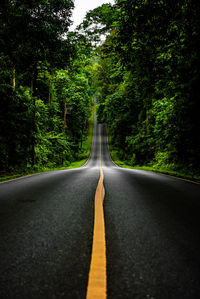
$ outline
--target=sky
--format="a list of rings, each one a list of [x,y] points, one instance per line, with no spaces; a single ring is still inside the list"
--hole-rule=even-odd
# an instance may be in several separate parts
[[[82,21],[86,14],[89,10],[92,10],[97,7],[100,6],[105,3],[109,3],[114,4],[114,0],[107,1],[105,0],[76,0],[74,1],[75,7],[73,11],[72,19],[74,23],[73,24],[70,28],[70,31],[74,30],[76,26],[78,26]]]

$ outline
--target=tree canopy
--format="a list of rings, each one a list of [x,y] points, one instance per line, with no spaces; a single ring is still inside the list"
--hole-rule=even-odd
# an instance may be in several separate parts
[[[1,105],[0,120],[0,171],[16,170],[46,166],[51,167],[66,165],[78,158],[81,152],[81,144],[87,129],[91,103],[91,93],[89,83],[89,74],[86,69],[90,58],[85,56],[86,51],[81,44],[82,37],[74,34],[68,34],[68,29],[71,22],[71,16],[74,5],[72,0],[37,0],[33,1],[19,0],[8,0],[2,2],[0,14],[0,49],[1,53],[0,92]]]
[[[200,63],[199,46],[200,22],[197,11],[200,11],[200,5],[192,0],[167,1],[155,0],[133,1],[117,0],[114,6],[109,7],[109,18],[105,18],[103,6],[89,14],[83,24],[91,26],[91,21],[103,24],[109,34],[104,44],[98,47],[96,57],[94,61],[93,81],[95,86],[98,99],[98,120],[107,123],[113,145],[118,151],[121,158],[127,160],[133,165],[151,165],[155,164],[168,167],[173,169],[178,168],[199,169],[200,161],[200,137],[199,132],[200,122],[198,114],[199,93],[198,88],[200,81],[199,67]]]
[[[116,0],[114,5],[105,4],[89,12],[75,32],[68,32],[74,5],[73,0],[3,0],[0,9],[0,97],[1,101],[0,124],[0,166],[2,170],[31,167],[38,165],[64,165],[77,158],[81,152],[81,145],[87,129],[92,94],[95,94],[98,101],[97,114],[99,122],[106,122],[112,146],[121,158],[131,165],[156,165],[173,169],[185,169],[199,172],[200,158],[200,121],[198,109],[199,105],[200,61],[199,47],[200,43],[200,20],[199,16],[200,4],[193,0],[164,1],[160,0]]]

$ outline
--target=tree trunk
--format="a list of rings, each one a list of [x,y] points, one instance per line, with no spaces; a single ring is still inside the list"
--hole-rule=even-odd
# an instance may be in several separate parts
[[[51,102],[51,80],[49,80],[49,87],[48,100],[48,104],[52,103]]]
[[[145,104],[146,108],[146,135],[149,135],[149,112],[150,98],[150,92],[147,92],[147,96],[146,105]]]
[[[16,86],[16,75],[15,71],[16,73],[15,69],[15,65],[13,65],[12,72],[12,80],[14,90]]]
[[[36,119],[35,121],[36,110],[35,103],[36,89],[37,73],[37,62],[34,66],[33,75],[33,77],[31,81],[31,89],[33,100],[33,111],[32,128],[32,139],[31,158],[31,162],[32,168],[35,164],[35,153],[36,135]]]
[[[81,148],[82,150],[83,138],[83,134],[84,130],[82,128],[81,135]]]
[[[31,95],[33,95],[33,78],[31,81]]]
[[[64,119],[63,133],[63,138],[65,141],[66,133],[66,103],[64,103],[64,116],[63,121]],[[64,152],[65,148],[63,145],[62,163],[63,165],[65,158]]]
[[[65,139],[66,133],[66,103],[64,103],[64,124],[63,133]]]
[[[146,109],[146,135],[149,135],[149,120],[148,109]]]

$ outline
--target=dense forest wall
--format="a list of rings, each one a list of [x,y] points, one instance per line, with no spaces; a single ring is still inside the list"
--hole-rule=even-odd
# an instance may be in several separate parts
[[[199,15],[200,3],[192,0],[164,1],[153,0],[137,1],[127,1],[117,0],[114,6],[102,6],[101,12],[96,10],[88,15],[88,25],[85,21],[85,27],[100,20],[109,33],[105,43],[98,48],[98,53],[94,65],[94,74],[93,78],[98,100],[98,116],[99,120],[107,123],[111,137],[112,145],[116,148],[121,159],[126,160],[132,165],[151,165],[166,166],[172,169],[186,168],[199,171],[200,159],[200,136],[199,132],[200,126],[199,110],[200,62],[200,20]]]
[[[88,125],[88,119],[90,115],[91,100],[90,77],[87,68],[90,59],[86,55],[86,47],[81,46],[82,42],[79,37],[72,33],[67,34],[73,7],[73,1],[55,0],[45,1],[41,0],[29,1],[20,0],[12,1],[8,0],[1,3],[0,14],[0,113],[0,172],[20,171],[27,169],[37,169],[43,167],[67,166],[71,162],[79,158],[82,153],[82,141],[85,137]]]
[[[200,119],[199,115],[200,57],[200,20],[199,15],[200,3],[193,0],[164,1],[160,0],[116,0],[114,5],[105,4],[89,12],[83,22],[75,32],[68,32],[73,5],[72,0],[53,0],[15,1],[7,0],[2,3],[0,9],[0,90],[1,109],[0,114],[0,170],[5,171],[15,169],[45,166],[67,165],[81,154],[81,147],[87,128],[91,102],[91,95],[95,92],[98,102],[97,110],[98,120],[107,123],[111,142],[121,159],[132,165],[151,165],[164,166],[170,169],[184,169],[199,172],[200,158]],[[102,43],[102,33],[107,38]]]

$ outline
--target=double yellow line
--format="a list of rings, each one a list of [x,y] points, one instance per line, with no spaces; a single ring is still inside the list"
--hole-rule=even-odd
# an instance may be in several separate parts
[[[87,291],[87,299],[93,299],[97,298],[102,299],[106,298],[107,285],[106,268],[106,253],[105,230],[105,224],[104,217],[103,202],[105,194],[105,190],[103,184],[104,176],[103,171],[101,165],[101,129],[99,126],[99,133],[100,153],[99,162],[100,174],[100,178],[97,187],[95,195],[95,208],[94,223],[93,238],[92,253]]]

